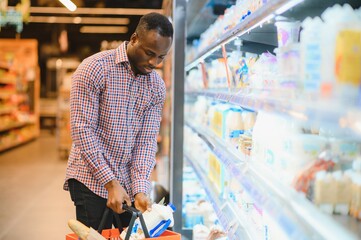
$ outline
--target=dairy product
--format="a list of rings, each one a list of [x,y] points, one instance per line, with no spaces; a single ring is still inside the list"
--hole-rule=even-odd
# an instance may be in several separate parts
[[[242,115],[242,109],[233,107],[229,109],[230,110],[226,113],[225,128],[225,132],[224,136],[225,140],[235,146],[238,146],[238,141],[241,134],[243,134],[244,130],[244,125]]]
[[[157,237],[161,235],[168,227],[172,227],[174,224],[173,213],[176,209],[174,205],[170,203],[166,206],[159,204],[153,203],[151,209],[147,210],[142,214],[148,231],[151,238],[152,237]],[[136,219],[132,231],[132,235],[140,235],[140,233],[143,233],[141,224],[139,219]],[[126,233],[130,229],[127,229],[121,233],[122,240],[126,237]]]
[[[288,45],[288,44],[297,43],[299,39],[299,33],[301,25],[302,24],[298,21],[293,21],[283,17],[278,17],[276,18],[276,22],[275,24],[277,28],[278,47],[282,47]]]
[[[313,96],[318,96],[320,93],[320,88],[322,80],[321,77],[321,63],[323,59],[321,57],[321,34],[320,30],[323,26],[322,20],[318,17],[313,18],[307,17],[302,24],[303,29],[301,32],[300,40],[301,46],[301,77],[303,81],[303,87],[306,94],[310,94]]]

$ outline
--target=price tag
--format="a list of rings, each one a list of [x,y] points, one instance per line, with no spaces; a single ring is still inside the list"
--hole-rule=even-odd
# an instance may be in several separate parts
[[[222,55],[224,59],[225,66],[226,72],[227,81],[229,92],[231,89],[231,83],[228,67],[227,54],[226,49],[224,44],[222,44]]]
[[[208,80],[206,68],[205,63],[203,61],[199,63],[201,64],[200,65],[202,74],[203,85],[205,89],[208,89]]]

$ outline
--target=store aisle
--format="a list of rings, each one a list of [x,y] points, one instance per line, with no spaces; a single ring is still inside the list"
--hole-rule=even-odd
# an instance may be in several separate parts
[[[66,165],[66,161],[58,159],[56,144],[56,138],[44,131],[38,139],[25,145],[0,154],[0,240],[31,239],[43,240],[41,239],[64,240],[66,235],[70,230],[67,226],[67,220],[75,217],[75,212],[68,193],[62,189]]]

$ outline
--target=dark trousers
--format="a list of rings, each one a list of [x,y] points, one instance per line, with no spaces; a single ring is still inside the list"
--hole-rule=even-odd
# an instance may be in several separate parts
[[[106,205],[107,199],[101,197],[97,195],[90,190],[82,183],[74,179],[69,179],[68,182],[69,186],[69,190],[71,198],[76,208],[76,216],[77,220],[89,227],[91,227],[97,231],[103,215]],[[122,226],[118,226],[113,214],[109,214],[105,222],[105,228],[108,229],[112,227],[112,223],[116,227],[123,227],[123,228],[128,226],[131,218],[131,213],[125,212],[119,215]]]

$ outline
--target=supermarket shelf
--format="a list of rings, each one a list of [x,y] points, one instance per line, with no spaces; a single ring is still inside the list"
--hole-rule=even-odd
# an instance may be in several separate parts
[[[40,117],[56,117],[56,116],[58,112],[58,106],[57,99],[45,98],[41,98],[40,101]]]
[[[0,69],[9,70],[10,68],[10,67],[7,63],[3,62],[0,62]]]
[[[275,27],[271,24],[273,26],[265,26],[277,15],[281,15],[302,21],[308,16],[319,16],[328,6],[335,4],[343,4],[347,3],[356,8],[360,7],[360,3],[359,0],[333,0],[325,1],[303,0],[269,0],[266,4],[239,23],[232,29],[223,34],[219,39],[212,43],[205,49],[200,52],[197,56],[186,64],[185,70],[188,71],[194,67],[200,62],[207,58],[220,48],[220,45],[227,44],[236,38],[257,43],[261,43],[277,47]],[[250,52],[254,52],[255,48],[251,47],[250,51],[245,45],[242,51]],[[264,33],[269,35],[265,37]],[[263,48],[260,44],[258,47]],[[263,27],[269,28],[268,30]]]
[[[243,21],[222,35],[222,37],[213,43],[207,48],[200,53],[195,59],[186,64],[185,70],[187,71],[196,66],[199,62],[203,60],[210,55],[222,45],[227,43],[237,37],[249,32],[253,29],[272,19],[274,17],[274,13],[281,13],[285,11],[302,2],[302,0],[271,0],[265,5],[253,13]]]
[[[0,78],[0,84],[16,84],[16,80],[12,79]]]
[[[10,107],[0,107],[0,115],[4,114],[8,114],[14,111],[15,109],[16,111],[16,107],[12,106],[8,106]]]
[[[334,126],[347,130],[356,138],[361,138],[361,112],[360,108],[350,106],[346,107],[340,103],[335,101],[313,101],[293,100],[289,98],[280,98],[270,97],[269,93],[265,94],[261,93],[247,94],[235,94],[227,92],[203,91],[193,91],[186,94],[192,96],[205,96],[217,100],[237,105],[243,108],[255,111],[259,111],[261,110],[281,114],[302,121],[310,121],[313,123]]]
[[[245,156],[223,143],[213,134],[198,126],[196,127],[187,121],[186,125],[189,127],[203,139],[226,168],[233,178],[236,178],[256,203],[264,209],[279,225],[284,231],[290,239],[357,239],[357,233],[346,229],[341,224],[334,220],[328,215],[324,214],[301,194],[278,180],[270,171],[261,165],[250,162]],[[242,166],[240,163],[247,163]]]
[[[13,142],[8,144],[2,145],[0,145],[0,152],[10,149],[17,146],[28,142],[36,138],[36,135],[35,135],[28,137],[22,140],[16,141]]]
[[[241,221],[234,221],[239,217],[234,213],[236,213],[229,205],[229,203],[225,203],[217,196],[216,191],[213,186],[211,182],[210,182],[200,166],[198,165],[196,161],[191,158],[189,154],[185,153],[184,156],[185,161],[190,165],[191,165],[205,190],[212,204],[216,214],[223,228],[228,234],[229,239],[235,239],[233,240],[244,239],[252,239],[248,233],[245,227],[238,225]]]
[[[7,99],[13,95],[17,93],[14,91],[15,92],[10,92],[2,91],[0,93],[0,99]]]
[[[24,122],[20,122],[16,123],[13,123],[8,125],[2,126],[0,128],[0,132],[2,132],[7,131],[12,129],[17,128],[23,127],[29,124],[30,123]]]
[[[3,151],[33,139],[39,135],[39,124],[38,101],[40,93],[40,73],[38,63],[38,42],[34,39],[0,39],[0,56],[8,56],[5,58],[1,57],[0,62],[1,75],[0,78],[0,102],[2,102],[0,109],[0,114],[3,119],[2,125],[0,123],[0,151]],[[15,119],[8,121],[4,119],[10,118],[4,114],[9,114],[16,115],[17,122]],[[20,78],[22,84],[16,86]]]

